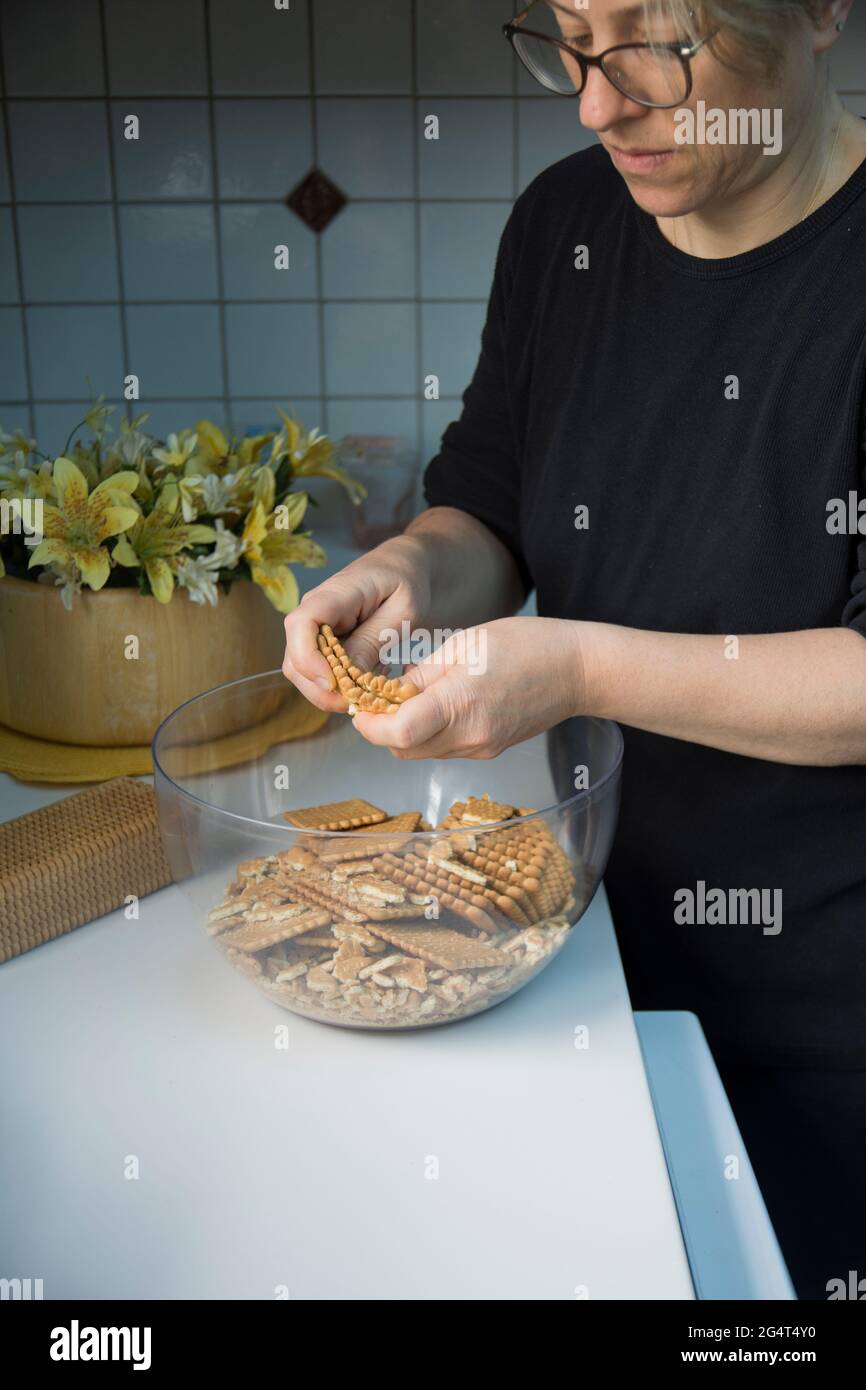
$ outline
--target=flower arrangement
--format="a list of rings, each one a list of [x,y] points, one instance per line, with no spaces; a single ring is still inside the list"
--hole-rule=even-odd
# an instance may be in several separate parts
[[[248,578],[261,587],[278,612],[287,613],[298,604],[299,592],[292,565],[317,566],[325,562],[325,552],[301,526],[310,499],[307,493],[293,490],[301,479],[317,476],[338,480],[357,504],[366,491],[334,462],[334,443],[315,428],[307,431],[296,418],[279,409],[280,427],[272,432],[230,439],[208,419],[159,441],[144,430],[148,415],[122,424],[114,435],[108,420],[113,410],[100,397],[70,434],[62,454],[52,460],[20,432],[7,436],[0,427],[0,501],[8,518],[14,506],[42,517],[38,536],[21,536],[21,528],[0,527],[0,572],[59,585],[67,609],[81,588],[134,587],[165,605],[181,587],[194,603],[216,605],[219,592],[238,578]],[[91,438],[73,440],[87,426]]]

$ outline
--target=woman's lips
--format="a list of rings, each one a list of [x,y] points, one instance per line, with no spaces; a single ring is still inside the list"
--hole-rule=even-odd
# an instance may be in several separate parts
[[[678,152],[672,149],[654,152],[632,153],[617,149],[615,146],[607,146],[608,150],[615,164],[623,171],[638,174],[651,173],[665,165]]]

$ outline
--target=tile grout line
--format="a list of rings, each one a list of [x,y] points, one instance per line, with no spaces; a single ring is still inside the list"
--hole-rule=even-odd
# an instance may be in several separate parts
[[[394,393],[361,394],[331,393],[331,401],[417,401],[417,393]],[[178,403],[190,400],[190,392],[182,396],[168,396],[164,394],[145,399],[147,404],[156,405]],[[52,406],[84,404],[79,397],[59,398],[45,397],[40,399],[39,404]],[[239,402],[273,402],[273,394],[259,396],[249,395],[234,397]],[[0,401],[1,406],[28,406],[27,399],[11,396]],[[220,402],[223,396],[201,393],[195,396],[195,401]],[[319,401],[319,395],[299,395],[295,399],[306,401]],[[106,396],[106,404],[122,404],[121,396]],[[441,400],[460,400],[461,396],[455,393],[443,393]]]
[[[424,306],[422,294],[422,210],[420,180],[421,140],[420,119],[421,111],[418,90],[418,47],[417,0],[412,0],[411,11],[411,77],[412,99],[413,195],[414,206],[415,300],[416,400],[416,468],[419,468],[418,485],[420,490],[420,466],[426,458],[426,448],[424,410],[424,377],[423,344]]]
[[[12,159],[11,126],[8,105],[8,85],[5,67],[5,53],[3,41],[0,35],[0,81],[2,85],[2,104],[5,153],[10,194],[10,211],[19,299],[18,306],[25,373],[26,401],[30,438],[36,438],[33,373],[25,301],[21,244],[17,210],[15,178]]]
[[[159,198],[77,199],[17,199],[18,206],[39,207],[94,207],[107,206],[114,200],[118,206],[144,207],[149,206],[165,207],[209,205],[214,201],[212,197],[203,196],[197,197],[184,197]],[[423,202],[450,204],[507,203],[511,200],[507,195],[449,196],[431,196],[424,197]],[[237,197],[228,196],[218,199],[222,204],[285,206],[285,198],[251,197]],[[352,195],[350,202],[364,204],[384,203],[388,204],[411,203],[413,199],[407,196],[385,195]],[[10,206],[11,200],[0,200],[0,206]]]
[[[322,433],[330,435],[330,413],[327,386],[327,369],[325,339],[325,331],[323,258],[322,237],[326,228],[315,232],[315,263],[318,342],[319,406]],[[315,64],[316,58],[313,5],[308,1],[306,6],[308,25],[309,100],[311,128],[312,168],[319,169],[319,139]],[[310,428],[308,420],[305,425]]]
[[[408,92],[346,91],[321,92],[317,99],[324,102],[355,101],[363,102],[405,101]],[[204,98],[202,93],[150,92],[112,92],[112,99],[120,101],[153,102],[201,102]],[[290,93],[256,89],[243,93],[235,92],[218,94],[220,99],[229,103],[256,100],[282,100],[286,102],[305,102],[309,95],[302,92]],[[483,101],[507,99],[508,93],[503,91],[465,92],[450,90],[438,92],[434,89],[417,95],[448,101]],[[98,102],[102,98],[97,94],[17,94],[8,99],[17,103],[62,102],[75,103]],[[524,98],[531,101],[550,101],[550,94],[526,92]],[[840,96],[866,96],[866,90],[845,89],[838,92]]]
[[[192,308],[212,306],[221,304],[245,306],[315,304],[320,302],[319,297],[309,296],[290,299],[261,298],[257,299],[155,299],[125,299],[126,304],[135,307],[177,307]],[[321,303],[332,304],[373,304],[377,305],[410,304],[417,302],[413,296],[383,296],[338,296],[322,298]],[[35,299],[29,299],[28,307],[63,309],[119,306],[123,301],[110,299],[88,300],[71,299],[54,301]],[[481,296],[476,297],[447,295],[449,296],[428,296],[428,302],[439,303],[484,304],[487,300]],[[17,301],[0,301],[0,308],[16,308],[20,305]]]
[[[222,235],[219,196],[219,178],[217,150],[211,31],[211,9],[210,0],[204,0],[205,50],[209,139],[210,143],[212,188],[209,202],[212,208],[214,245],[217,285],[217,304],[220,346],[220,366],[222,378],[222,400],[225,418],[223,423],[227,432],[232,433],[233,421],[230,401],[228,348],[226,326],[226,309],[224,277]]]
[[[516,200],[519,192],[519,114],[518,63],[509,45],[509,50],[511,61],[512,109],[512,189],[513,199]],[[514,14],[518,13],[516,7],[518,0],[514,0],[513,6]]]
[[[99,18],[104,90],[104,110],[106,125],[108,168],[111,192],[112,220],[115,243],[115,257],[119,296],[118,304],[123,360],[121,367],[121,380],[132,370],[128,324],[121,238],[120,205],[117,196],[118,191],[109,76],[107,25],[105,10],[105,0],[99,0]],[[128,422],[135,415],[132,406],[121,390],[124,413]]]

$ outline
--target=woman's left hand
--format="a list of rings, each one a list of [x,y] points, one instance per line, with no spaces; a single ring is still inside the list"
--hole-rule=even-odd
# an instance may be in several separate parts
[[[419,686],[420,692],[393,714],[358,713],[354,718],[355,727],[369,742],[388,747],[397,758],[493,758],[506,749],[554,726],[564,718],[584,712],[585,694],[581,630],[584,625],[574,621],[534,617],[513,617],[455,632],[438,650],[405,671],[404,679]]]

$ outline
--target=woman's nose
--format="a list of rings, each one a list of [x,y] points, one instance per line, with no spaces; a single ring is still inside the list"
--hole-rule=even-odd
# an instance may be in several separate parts
[[[585,86],[579,98],[580,120],[584,126],[595,131],[603,131],[630,116],[638,115],[647,109],[618,91],[598,67],[589,69]]]

